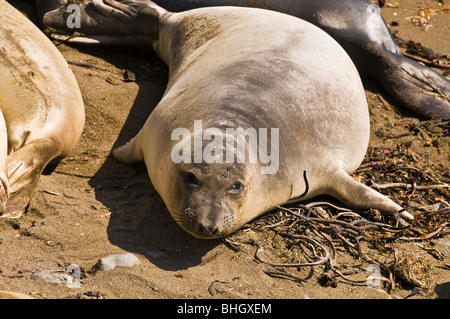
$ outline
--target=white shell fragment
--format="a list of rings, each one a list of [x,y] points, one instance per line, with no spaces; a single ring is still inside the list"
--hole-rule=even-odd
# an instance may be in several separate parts
[[[130,253],[126,253],[126,254],[115,255],[111,255],[107,257],[102,258],[98,261],[97,266],[98,270],[102,271],[106,271],[111,270],[118,266],[131,267],[136,264],[140,263],[139,259],[137,257]]]

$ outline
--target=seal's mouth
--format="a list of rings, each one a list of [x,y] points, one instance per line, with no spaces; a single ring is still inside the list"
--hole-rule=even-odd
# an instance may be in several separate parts
[[[220,227],[213,225],[205,225],[200,223],[196,224],[191,224],[187,225],[180,222],[180,226],[186,231],[194,237],[200,239],[215,239],[223,237],[228,235],[235,231],[235,228],[230,228],[224,229]]]
[[[193,232],[184,228],[189,234],[198,239],[209,240],[218,239],[226,236],[230,234],[231,233],[222,233],[210,234],[209,232],[207,233],[203,231],[195,232]]]
[[[198,213],[192,207],[184,207],[179,213],[178,218],[174,218],[183,229],[196,238],[203,239],[214,239],[223,237],[235,231],[235,224],[234,226],[235,219],[233,215],[227,213],[211,212],[207,214]]]
[[[224,232],[217,232],[213,234],[209,232],[205,232],[205,230],[194,231],[187,229],[186,228],[182,226],[183,229],[188,233],[195,238],[205,240],[210,240],[219,239],[227,236],[231,234],[236,231],[236,229],[232,229],[228,231]]]

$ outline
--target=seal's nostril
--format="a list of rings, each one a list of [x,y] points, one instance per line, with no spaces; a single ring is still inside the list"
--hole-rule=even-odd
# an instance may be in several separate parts
[[[199,232],[206,235],[216,235],[219,233],[219,229],[217,226],[216,228],[208,227],[201,225],[199,225]]]

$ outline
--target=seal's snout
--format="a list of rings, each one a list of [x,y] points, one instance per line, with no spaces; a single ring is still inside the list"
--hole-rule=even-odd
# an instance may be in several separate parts
[[[216,225],[204,225],[201,223],[197,226],[199,226],[199,233],[204,234],[202,235],[210,237],[213,236],[217,236],[221,232],[218,226],[217,228]]]
[[[225,236],[232,232],[235,219],[231,214],[218,211],[195,211],[190,207],[186,207],[181,212],[181,226],[190,233],[196,237],[201,238],[216,238]]]
[[[225,236],[232,232],[234,222],[229,223],[226,220],[228,219],[220,217],[217,221],[203,220],[198,220],[195,226],[196,228],[197,237],[204,238],[216,238]],[[234,221],[234,217],[233,220]]]

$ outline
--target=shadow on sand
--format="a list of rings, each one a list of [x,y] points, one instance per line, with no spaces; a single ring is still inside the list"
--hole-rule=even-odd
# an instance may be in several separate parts
[[[107,231],[110,242],[128,252],[141,254],[150,260],[155,265],[165,270],[182,270],[200,264],[204,255],[216,246],[220,241],[209,241],[195,239],[179,227],[171,217],[164,204],[150,182],[144,163],[131,166],[119,162],[109,155],[104,163],[89,181],[90,186],[94,188],[96,199],[109,209],[111,213]],[[139,86],[139,91],[130,110],[125,122],[114,144],[113,149],[124,144],[138,133],[148,117],[163,95],[167,81],[167,68],[153,52],[148,52],[131,48],[86,48],[78,47],[80,51],[99,57],[121,69],[128,69],[136,74],[136,82]],[[151,64],[151,72],[141,66]]]

